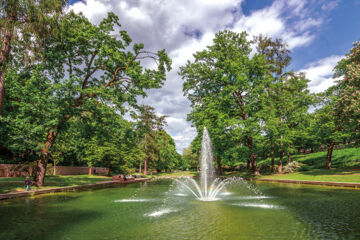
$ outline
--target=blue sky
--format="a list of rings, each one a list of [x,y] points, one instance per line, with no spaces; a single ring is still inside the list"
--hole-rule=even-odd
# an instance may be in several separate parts
[[[315,92],[323,91],[334,83],[332,76],[332,69],[341,58],[350,50],[352,43],[360,39],[360,0],[195,0],[70,0],[69,8],[77,12],[82,12],[95,24],[105,17],[107,12],[112,11],[119,16],[123,29],[127,31],[135,42],[143,42],[146,48],[154,51],[165,48],[173,61],[173,70],[168,74],[166,83],[162,89],[150,90],[146,99],[139,99],[139,101],[154,106],[158,115],[168,115],[168,125],[167,130],[174,139],[179,152],[190,143],[197,133],[186,120],[186,115],[191,111],[189,103],[182,93],[182,80],[177,74],[179,67],[192,58],[193,52],[201,50],[210,45],[215,33],[224,29],[228,29],[239,32],[246,31],[252,36],[261,33],[274,38],[283,38],[288,44],[292,52],[293,61],[290,66],[292,70],[305,72],[307,77],[310,81],[309,86],[310,91]]]

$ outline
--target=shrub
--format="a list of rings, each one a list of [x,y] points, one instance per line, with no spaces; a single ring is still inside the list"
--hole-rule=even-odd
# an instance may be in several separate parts
[[[283,172],[286,173],[291,173],[295,172],[300,168],[301,168],[303,164],[300,163],[296,161],[293,161],[291,162],[284,167]]]

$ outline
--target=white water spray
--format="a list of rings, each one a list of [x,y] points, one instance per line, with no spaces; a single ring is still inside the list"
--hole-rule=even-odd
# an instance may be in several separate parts
[[[202,140],[202,144],[200,160],[200,187],[194,179],[190,178],[185,178],[180,180],[176,180],[178,183],[194,195],[198,200],[207,201],[213,201],[218,199],[216,197],[220,191],[232,180],[228,179],[222,181],[218,178],[216,178],[216,174],[215,169],[213,162],[213,155],[212,146],[208,131],[207,131],[206,127],[204,127]]]

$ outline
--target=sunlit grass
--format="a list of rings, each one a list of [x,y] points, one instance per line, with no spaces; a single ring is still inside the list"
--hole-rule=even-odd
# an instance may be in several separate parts
[[[275,179],[297,180],[318,181],[341,182],[345,182],[360,183],[360,172],[359,170],[355,171],[333,170],[311,170],[311,171],[291,173],[287,174],[283,174],[263,175],[258,178]]]
[[[45,179],[45,183],[43,187],[39,188],[32,186],[30,190],[45,189],[57,187],[75,186],[79,185],[92,184],[98,182],[106,181],[110,181],[112,177],[103,176],[91,175],[93,176],[85,175],[73,175],[71,176],[57,175],[55,176],[47,176]],[[4,193],[15,192],[25,191],[25,184],[24,186],[25,177],[18,177],[14,178],[0,178],[0,194]]]

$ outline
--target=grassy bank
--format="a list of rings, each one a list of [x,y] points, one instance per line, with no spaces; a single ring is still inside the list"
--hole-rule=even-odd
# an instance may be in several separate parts
[[[282,174],[262,175],[257,178],[273,179],[294,180],[296,180],[317,181],[340,182],[345,182],[360,183],[360,170],[345,170],[335,169],[333,170],[314,170],[303,172],[299,172],[286,174]]]
[[[177,171],[173,172],[169,172],[153,173],[152,175],[148,175],[144,177],[151,178],[174,178],[178,177],[185,176],[193,177],[198,175],[199,173],[200,172],[192,171]]]
[[[345,148],[347,149],[334,150],[332,157],[332,170],[326,170],[325,168],[326,158],[327,152],[321,152],[291,156],[291,161],[297,161],[303,165],[296,173],[278,174],[272,174],[268,172],[263,172],[257,178],[292,180],[320,181],[339,182],[347,182],[360,183],[360,148]],[[268,169],[271,164],[271,159],[267,159],[258,161],[258,166],[262,169]],[[254,177],[250,173],[244,172],[229,172],[224,175],[229,176]],[[279,164],[279,158],[275,159],[275,164]],[[286,165],[286,155],[284,161],[284,165]]]
[[[45,178],[45,182],[44,186],[39,189],[59,187],[72,186],[91,184],[98,182],[111,180],[111,177],[101,176],[91,175],[93,176],[85,175],[78,175],[66,176],[59,175],[55,176],[48,176]],[[15,178],[0,178],[0,194],[6,193],[13,192],[25,191],[24,181],[26,177],[19,177]],[[36,186],[31,186],[31,190],[37,190]]]
[[[360,148],[344,148],[346,149],[334,150],[332,157],[332,167],[338,169],[360,168]],[[307,154],[303,154],[295,155],[291,156],[291,160],[300,162],[304,165],[302,169],[304,170],[321,169],[325,168],[327,152],[320,152]],[[268,159],[258,161],[259,166],[266,164],[271,165],[271,158],[266,158]],[[275,164],[279,164],[279,158],[275,158]],[[284,164],[286,164],[287,156],[284,156]]]

